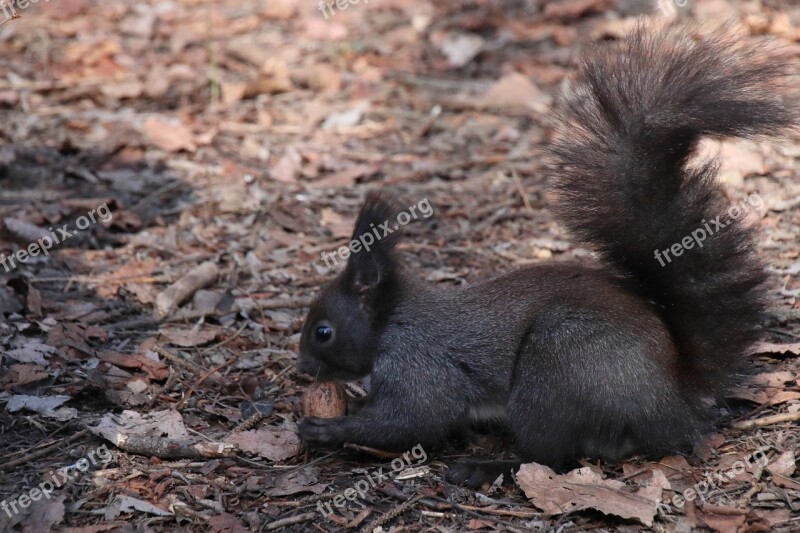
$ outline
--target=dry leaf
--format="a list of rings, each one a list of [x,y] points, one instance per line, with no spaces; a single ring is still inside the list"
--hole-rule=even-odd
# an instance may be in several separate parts
[[[219,329],[207,326],[202,329],[175,329],[171,328],[160,331],[160,336],[170,343],[177,346],[186,347],[200,346],[214,340],[219,333]]]
[[[208,523],[211,529],[211,533],[248,533],[251,531],[243,525],[235,516],[229,513],[222,513],[208,519]]]
[[[143,131],[148,143],[167,152],[177,152],[183,150],[193,152],[196,148],[192,133],[189,129],[181,124],[177,124],[158,118],[150,118],[143,124]]]
[[[233,433],[226,438],[224,442],[237,445],[241,450],[252,453],[276,462],[284,460],[298,455],[301,449],[299,438],[295,432],[287,430],[274,428],[261,428],[263,429]]]
[[[352,127],[358,124],[369,107],[369,103],[364,100],[351,109],[332,113],[326,118],[321,127],[323,130],[343,128]]]
[[[21,363],[32,363],[43,366],[49,366],[48,360],[50,356],[57,353],[56,348],[43,343],[37,339],[25,339],[19,341],[21,345],[11,350],[0,352],[4,355],[9,357]]]
[[[431,36],[431,41],[445,56],[450,64],[456,67],[461,67],[472,61],[481,51],[485,44],[485,40],[477,34],[452,32],[434,32]]]
[[[64,403],[72,399],[70,396],[47,396],[43,397],[23,395],[15,395],[9,398],[6,408],[10,412],[16,412],[24,409],[36,412],[46,417],[64,421],[76,418],[78,414],[77,408],[59,407]]]
[[[127,354],[111,352],[102,352],[98,354],[99,359],[106,362],[122,368],[135,369],[140,369],[144,371],[150,379],[160,381],[167,378],[169,374],[169,370],[167,366],[156,359],[151,358],[146,355],[134,354]]]
[[[171,516],[173,513],[143,500],[120,494],[116,496],[112,502],[106,508],[104,512],[104,519],[111,520],[123,513],[130,513],[134,511],[160,516]]]
[[[302,160],[300,153],[294,147],[290,146],[285,149],[284,154],[270,172],[270,176],[278,181],[285,183],[292,183],[296,182]]]
[[[532,109],[538,112],[545,112],[552,102],[552,98],[547,94],[541,91],[535,84],[522,74],[518,73],[512,73],[502,77],[492,85],[482,97],[482,104],[488,107],[523,107]]]
[[[41,366],[30,364],[12,364],[9,369],[8,375],[4,377],[3,382],[7,384],[19,386],[40,381],[49,377],[49,373],[44,370]]]
[[[630,487],[620,481],[604,479],[587,467],[574,470],[564,475],[559,475],[546,466],[532,463],[522,465],[516,477],[519,485],[533,504],[550,515],[562,514],[585,509],[593,509],[625,518],[635,518],[650,527],[657,510],[657,505],[661,502],[662,484],[668,481],[659,470],[654,470],[654,482],[644,487]]]
[[[787,477],[791,477],[794,473],[796,468],[795,462],[796,460],[794,451],[786,451],[770,463],[766,468],[772,475],[779,475]]]
[[[184,424],[182,415],[178,412],[173,410],[167,410],[153,411],[143,414],[125,409],[119,416],[112,413],[105,414],[97,425],[89,428],[95,434],[118,446],[128,440],[131,436],[158,437],[173,439],[179,439],[186,438],[189,434]]]

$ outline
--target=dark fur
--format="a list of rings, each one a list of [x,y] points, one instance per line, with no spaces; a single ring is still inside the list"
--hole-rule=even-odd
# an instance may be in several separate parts
[[[726,213],[728,202],[714,179],[714,164],[691,170],[686,165],[701,136],[748,136],[771,133],[795,123],[795,108],[779,97],[783,65],[754,45],[739,45],[719,35],[697,42],[680,33],[649,33],[641,28],[620,45],[595,51],[583,64],[564,111],[561,135],[553,147],[562,219],[579,238],[599,249],[603,262],[596,267],[556,264],[524,268],[469,287],[446,290],[424,284],[405,270],[393,251],[396,238],[382,240],[374,250],[353,255],[343,273],[324,290],[312,307],[302,333],[300,369],[322,378],[355,379],[371,373],[371,389],[363,409],[349,416],[327,420],[306,417],[300,424],[300,436],[310,445],[340,445],[346,442],[402,451],[420,443],[429,449],[462,434],[475,422],[496,417],[508,427],[520,459],[562,467],[583,456],[615,461],[633,453],[660,454],[689,446],[708,427],[708,405],[730,384],[749,344],[754,341],[763,305],[763,269],[754,251],[753,230],[740,222],[731,224],[662,268],[653,253],[679,242],[705,221]],[[392,217],[397,209],[383,197],[368,195],[353,236]],[[452,480],[477,485],[511,466],[507,463],[462,466],[451,471]],[[334,328],[338,337],[331,345],[319,346],[313,332],[322,320]]]

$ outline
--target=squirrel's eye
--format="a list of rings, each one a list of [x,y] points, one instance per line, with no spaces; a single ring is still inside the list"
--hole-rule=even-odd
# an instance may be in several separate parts
[[[317,327],[315,331],[315,337],[318,342],[323,343],[327,342],[332,338],[333,334],[333,329],[329,326],[323,325]]]

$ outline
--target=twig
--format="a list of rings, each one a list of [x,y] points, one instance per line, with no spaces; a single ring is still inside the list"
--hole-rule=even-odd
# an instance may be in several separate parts
[[[425,496],[421,495],[418,495],[403,503],[381,516],[373,520],[359,530],[359,533],[370,533],[376,528],[399,516],[408,510]]]
[[[512,166],[511,171],[514,182],[523,201],[525,208],[530,212],[534,212],[523,183],[516,170]]]
[[[779,414],[757,419],[738,422],[732,425],[733,428],[738,429],[749,429],[787,422],[792,422],[800,420],[800,412],[788,413]]]
[[[302,514],[293,516],[283,519],[281,519],[266,525],[265,528],[267,530],[272,530],[312,520],[317,516],[317,512],[310,512]]]
[[[26,463],[43,456],[55,449],[63,445],[78,439],[88,433],[88,429],[84,429],[70,436],[64,438],[44,448],[29,452],[18,458],[7,462],[0,465],[0,471],[8,470],[22,464]]]
[[[250,417],[244,420],[232,429],[231,433],[233,433],[250,430],[257,425],[260,421],[264,419],[265,417],[264,413],[258,411]]]
[[[174,407],[175,411],[180,409],[192,395],[197,388],[207,379],[212,375],[237,361],[240,355],[233,356],[227,361],[203,374],[197,382],[192,385],[187,393]]]

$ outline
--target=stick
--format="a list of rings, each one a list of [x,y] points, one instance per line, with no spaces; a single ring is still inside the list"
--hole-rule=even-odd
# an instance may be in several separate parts
[[[370,522],[359,530],[359,533],[371,533],[374,529],[399,516],[408,510],[420,500],[424,497],[421,495],[417,495],[396,507],[390,511]]]
[[[283,519],[281,519],[266,525],[265,528],[267,530],[272,530],[287,526],[296,524],[312,520],[317,516],[317,513],[313,512],[297,515]]]
[[[786,413],[769,416],[757,419],[749,420],[735,423],[731,426],[736,429],[749,429],[787,422],[792,422],[800,420],[800,412],[794,413]]]

